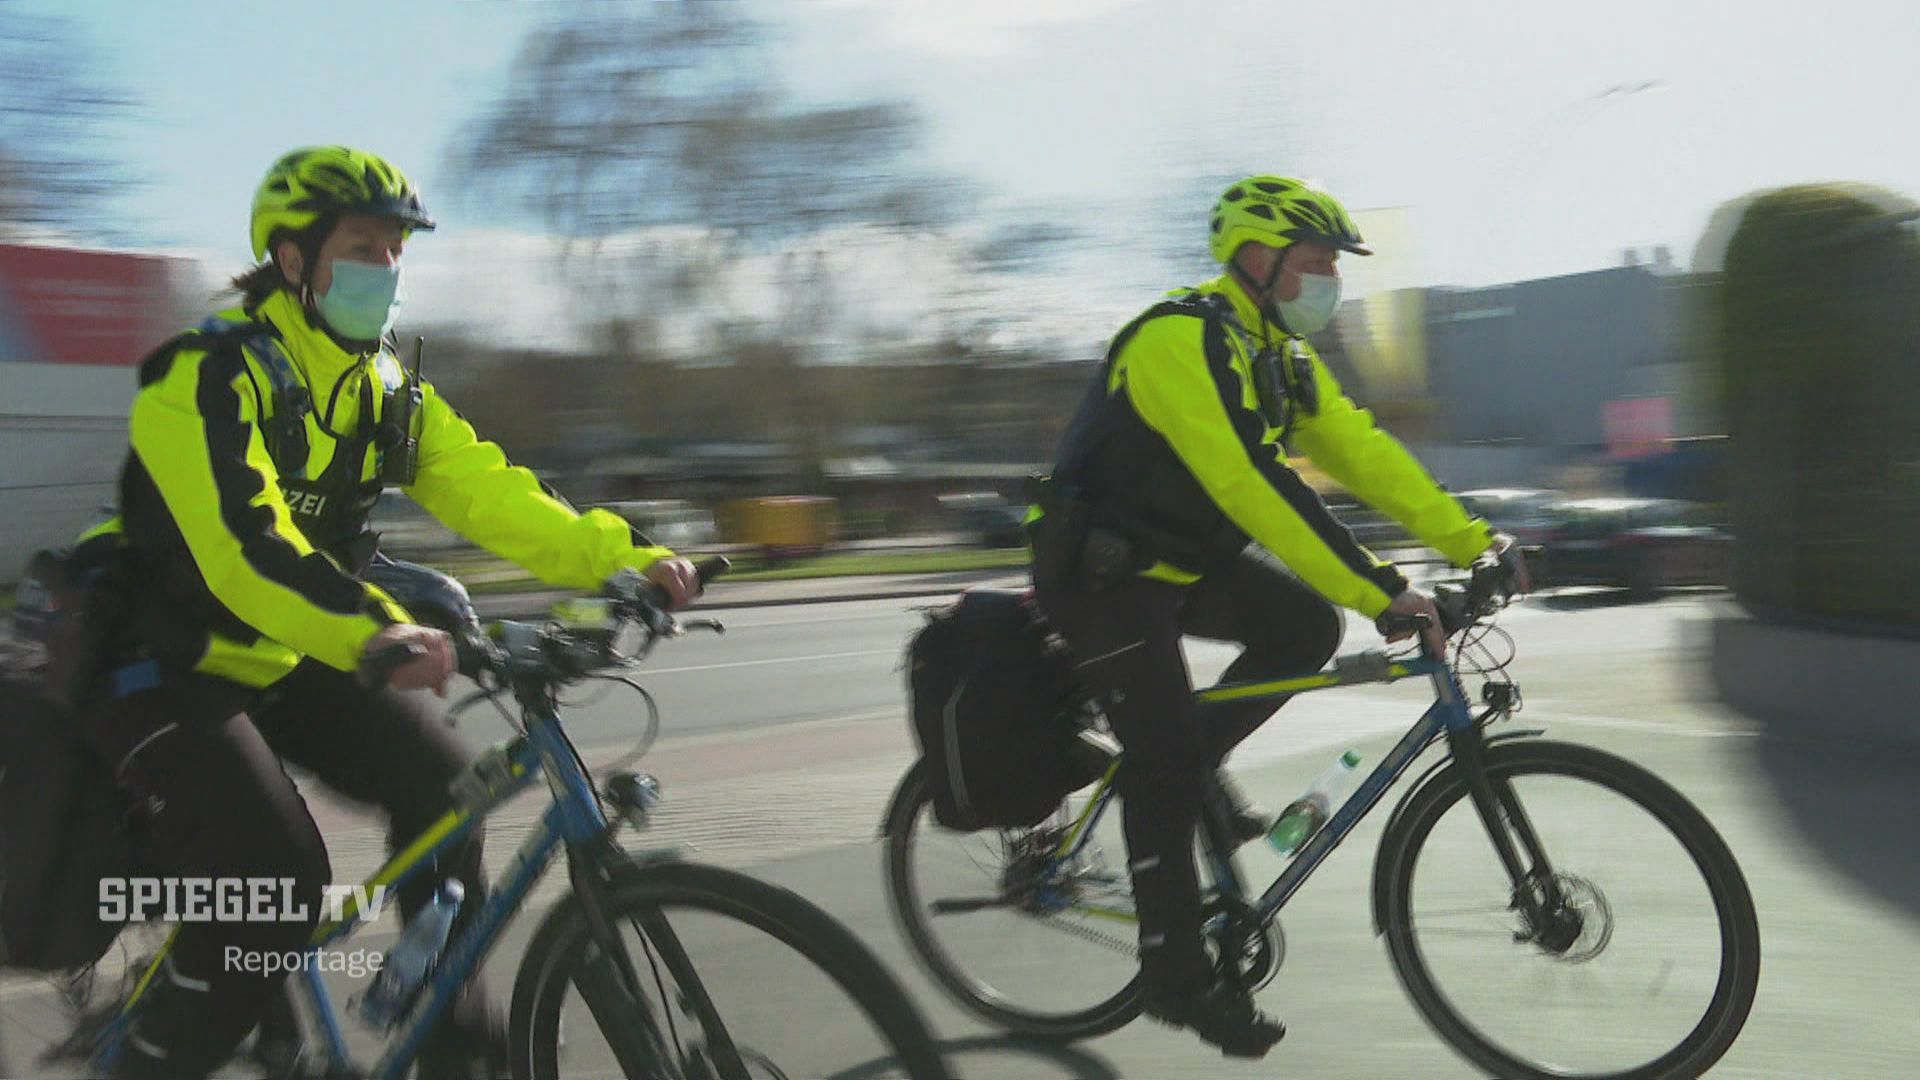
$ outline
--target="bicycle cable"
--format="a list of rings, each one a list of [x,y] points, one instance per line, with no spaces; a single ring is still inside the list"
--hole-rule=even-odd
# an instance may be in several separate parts
[[[669,1033],[677,1056],[684,1058],[686,1051],[678,1035],[671,1004],[650,939],[635,918],[632,924],[641,941],[660,994],[661,1010],[669,1028]]]

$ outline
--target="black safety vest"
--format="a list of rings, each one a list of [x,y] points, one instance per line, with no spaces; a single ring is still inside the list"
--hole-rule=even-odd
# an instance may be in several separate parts
[[[242,348],[259,360],[270,381],[266,391],[255,381],[256,413],[267,451],[274,463],[285,502],[296,525],[311,545],[330,554],[351,573],[360,573],[372,556],[378,538],[367,528],[368,517],[384,486],[384,447],[390,440],[381,437],[379,416],[390,414],[397,389],[383,387],[380,413],[376,414],[372,377],[361,380],[358,422],[353,433],[333,433],[338,445],[326,468],[317,476],[308,476],[310,448],[305,419],[316,410],[311,391],[285,352],[277,330],[265,321],[233,323],[213,317],[162,345],[155,355],[192,347],[212,354]],[[373,479],[364,478],[367,452],[376,454]],[[252,365],[241,365],[251,376]]]

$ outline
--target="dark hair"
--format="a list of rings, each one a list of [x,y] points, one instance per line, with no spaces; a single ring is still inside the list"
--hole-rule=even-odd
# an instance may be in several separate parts
[[[230,287],[240,294],[242,307],[249,310],[256,308],[274,293],[289,284],[275,262],[267,260],[230,279]]]
[[[251,311],[280,289],[292,287],[275,261],[274,250],[282,240],[291,239],[297,244],[310,271],[317,263],[320,246],[337,222],[337,215],[323,214],[302,231],[294,232],[285,229],[276,230],[269,239],[267,259],[229,280],[231,288],[240,294],[243,308]]]

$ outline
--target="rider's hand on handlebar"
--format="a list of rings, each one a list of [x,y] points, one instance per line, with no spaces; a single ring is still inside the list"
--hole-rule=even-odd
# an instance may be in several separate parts
[[[700,578],[693,563],[685,558],[670,558],[656,561],[643,572],[645,577],[664,591],[670,602],[670,609],[676,610],[685,606],[702,593],[702,586]]]
[[[1516,594],[1526,594],[1532,591],[1531,575],[1524,556],[1514,537],[1503,533],[1495,533],[1489,551],[1511,567],[1511,579],[1512,592]]]
[[[445,631],[414,624],[395,624],[383,628],[366,643],[362,654],[370,656],[392,646],[413,645],[419,654],[390,671],[386,678],[387,685],[404,690],[432,688],[440,697],[445,697],[447,681],[456,669],[456,657],[452,639]]]
[[[1445,658],[1446,633],[1442,625],[1440,614],[1430,596],[1416,588],[1410,587],[1394,599],[1383,615],[1425,616],[1427,620],[1425,628],[1421,631],[1429,651],[1435,658]],[[1402,641],[1412,636],[1410,632],[1400,631],[1386,636],[1389,642]]]

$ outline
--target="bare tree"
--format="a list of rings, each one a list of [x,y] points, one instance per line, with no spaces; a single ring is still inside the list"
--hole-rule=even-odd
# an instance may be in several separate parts
[[[86,55],[64,19],[28,15],[0,7],[0,223],[61,228],[81,236],[110,236],[118,233],[107,210],[110,199],[130,183],[123,165],[99,149],[107,124],[130,109],[130,100],[92,80]]]
[[[855,222],[922,227],[952,218],[953,185],[911,173],[901,164],[918,131],[918,118],[899,101],[823,106],[794,105],[774,81],[766,34],[737,4],[629,5],[537,29],[524,42],[507,87],[460,136],[452,163],[481,193],[533,214],[558,234],[589,239],[652,225],[687,223],[736,232],[748,246],[768,246],[833,225]]]

